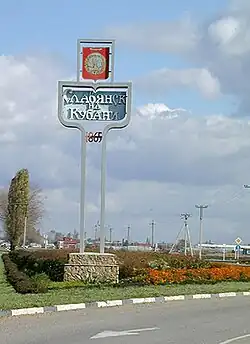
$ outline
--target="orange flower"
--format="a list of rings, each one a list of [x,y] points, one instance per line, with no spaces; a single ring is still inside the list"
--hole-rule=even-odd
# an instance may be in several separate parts
[[[203,268],[195,269],[194,268],[188,269],[176,269],[160,270],[148,269],[147,282],[155,285],[160,284],[185,283],[192,283],[215,282],[231,280],[237,281],[244,280],[250,280],[250,267],[246,267],[233,265],[225,265],[220,267]]]

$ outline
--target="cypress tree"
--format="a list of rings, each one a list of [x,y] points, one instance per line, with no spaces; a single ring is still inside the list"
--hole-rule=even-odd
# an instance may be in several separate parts
[[[28,213],[29,193],[29,173],[27,169],[22,169],[17,172],[15,176],[11,181],[8,194],[8,199],[7,214],[5,222],[6,232],[8,236],[11,246],[11,250],[13,250],[20,244],[20,240],[24,233],[25,219]]]

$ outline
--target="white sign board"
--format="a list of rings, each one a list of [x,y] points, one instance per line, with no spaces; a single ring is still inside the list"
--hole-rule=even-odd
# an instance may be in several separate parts
[[[58,81],[58,117],[60,122],[66,127],[72,127],[87,131],[96,131],[105,129],[106,133],[109,129],[118,128],[124,128],[129,124],[131,115],[131,83],[129,83],[86,84],[79,82]]]

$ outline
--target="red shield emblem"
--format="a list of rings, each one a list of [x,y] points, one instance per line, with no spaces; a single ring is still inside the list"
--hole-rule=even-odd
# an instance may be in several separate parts
[[[108,79],[109,75],[109,47],[101,48],[82,47],[82,78],[84,79],[99,80],[103,80]]]

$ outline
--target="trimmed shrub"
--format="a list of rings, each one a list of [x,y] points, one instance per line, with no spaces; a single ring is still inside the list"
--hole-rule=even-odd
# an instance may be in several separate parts
[[[19,270],[23,271],[31,277],[38,274],[46,274],[51,281],[63,281],[64,270],[64,266],[68,260],[68,251],[62,250],[47,250],[35,251],[17,250],[10,253],[11,260],[17,264]]]
[[[22,294],[35,293],[46,293],[48,290],[48,283],[41,283],[41,278],[40,281],[37,275],[36,279],[32,279],[27,275],[23,272],[19,270],[17,265],[11,260],[8,254],[4,254],[3,253],[2,258],[4,264],[6,277],[8,282],[13,286],[16,291],[17,292]]]
[[[44,293],[48,291],[48,289],[50,281],[49,277],[44,273],[36,275],[35,275],[30,278],[31,282],[32,280],[33,288],[34,288],[33,291],[35,293],[39,293],[44,292]]]

